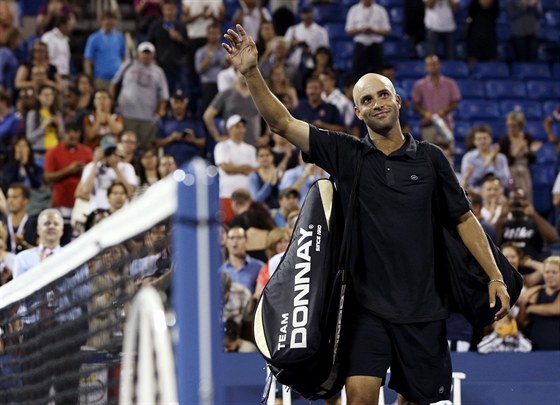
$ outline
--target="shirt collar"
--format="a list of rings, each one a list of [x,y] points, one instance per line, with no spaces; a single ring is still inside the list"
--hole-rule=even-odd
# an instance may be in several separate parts
[[[417,147],[417,142],[413,138],[411,134],[404,132],[405,140],[404,144],[396,151],[390,154],[394,156],[406,155],[413,159],[417,158],[416,157]],[[366,145],[372,149],[377,150],[367,132],[361,141]]]

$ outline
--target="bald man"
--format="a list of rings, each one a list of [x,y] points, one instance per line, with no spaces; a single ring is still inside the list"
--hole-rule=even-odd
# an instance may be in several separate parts
[[[343,200],[342,207],[347,207],[359,154],[363,157],[354,222],[356,239],[351,242],[356,248],[350,278],[350,310],[344,322],[347,367],[346,384],[348,405],[378,404],[379,391],[389,366],[392,374],[389,386],[397,391],[399,404],[425,404],[448,399],[451,385],[451,363],[446,338],[445,322],[447,311],[440,291],[436,289],[434,236],[432,226],[432,212],[443,223],[454,221],[461,238],[492,280],[489,284],[490,305],[495,305],[496,297],[503,303],[496,319],[506,316],[509,309],[509,297],[500,272],[494,260],[484,232],[469,208],[469,204],[444,153],[433,145],[416,141],[409,133],[403,133],[398,120],[401,101],[389,79],[378,74],[366,74],[359,79],[353,90],[355,113],[367,126],[367,135],[361,140],[346,134],[324,130],[294,118],[269,90],[257,67],[257,52],[253,39],[246,34],[242,26],[237,25],[235,30],[229,29],[225,35],[228,44],[223,44],[232,63],[245,78],[256,106],[272,131],[284,137],[303,151],[309,162],[317,164],[332,175]],[[441,210],[434,210],[432,196],[437,185]]]

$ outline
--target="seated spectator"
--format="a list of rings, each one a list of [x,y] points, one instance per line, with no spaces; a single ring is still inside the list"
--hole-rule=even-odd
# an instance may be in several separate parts
[[[201,156],[206,142],[204,131],[201,121],[196,117],[189,113],[189,99],[183,91],[177,90],[172,97],[170,101],[170,108],[167,114],[158,122],[155,143],[156,147],[163,147],[165,154],[173,156],[177,165],[181,166],[196,156]]]
[[[83,124],[84,118],[87,114],[89,112],[79,107],[80,94],[77,88],[73,85],[69,85],[69,86],[65,88],[63,95],[63,109],[62,111],[63,119],[66,125],[70,123],[79,125],[80,129],[80,135],[83,131]]]
[[[500,247],[500,249],[511,265],[523,275],[524,288],[528,288],[538,284],[542,284],[543,278],[543,263],[533,259],[529,256],[524,254],[523,250],[519,248],[512,242],[505,242]]]
[[[248,329],[248,333],[252,333],[251,324],[252,326],[254,303],[250,291],[242,285],[237,283],[232,283],[231,278],[227,273],[223,272],[221,273],[222,299],[223,304],[222,311],[222,321],[230,320],[235,322],[241,330]]]
[[[543,125],[545,132],[547,135],[547,140],[552,144],[556,145],[558,150],[559,142],[559,138],[554,132],[553,128],[554,124],[558,124],[560,121],[560,107],[554,110],[552,114],[548,115],[543,121]]]
[[[140,155],[140,164],[137,171],[138,185],[134,198],[138,198],[140,196],[152,185],[161,179],[161,177],[158,171],[158,161],[157,150],[151,146],[143,150]]]
[[[542,146],[542,142],[535,140],[532,135],[523,131],[526,122],[524,114],[519,111],[512,111],[507,114],[506,119],[507,135],[499,139],[500,152],[507,157],[513,184],[516,188],[523,188],[529,200],[532,200],[532,185],[530,169],[529,165],[533,163],[536,159],[536,153]]]
[[[471,188],[480,193],[482,184],[486,176],[492,175],[500,179],[502,187],[507,188],[509,185],[510,173],[506,156],[499,152],[499,147],[496,145],[492,145],[492,131],[490,127],[485,125],[475,125],[470,130],[474,135],[474,143],[476,148],[466,153],[463,157],[461,164],[461,173],[463,180],[462,186],[466,188]]]
[[[483,338],[481,342],[477,346],[478,352],[484,354],[494,352],[519,352],[526,353],[531,351],[533,347],[532,342],[524,336],[524,335],[518,328],[517,322],[511,313],[493,324],[491,333]]]
[[[506,198],[504,194],[504,188],[499,178],[495,176],[491,175],[483,179],[481,195],[483,199],[483,204],[481,212],[482,217],[493,227],[494,227],[502,212],[503,207],[506,201]]]
[[[177,165],[172,155],[163,155],[163,156],[159,158],[158,168],[158,172],[160,176],[160,178],[163,178],[176,171],[177,169]]]
[[[27,113],[26,122],[26,137],[31,142],[32,148],[38,152],[41,157],[44,155],[44,151],[56,147],[64,131],[64,123],[62,115],[58,110],[56,106],[56,93],[54,88],[48,85],[44,85],[39,89],[38,96],[38,100],[39,104],[36,109],[32,109]]]
[[[340,116],[343,120],[345,127],[349,128],[352,124],[352,122],[356,116],[354,112],[354,105],[352,101],[346,97],[346,96],[337,86],[337,78],[336,73],[332,70],[328,70],[319,75],[323,90],[321,97],[324,102],[334,105],[338,109]]]
[[[19,66],[19,62],[16,56],[15,51],[22,41],[22,33],[18,28],[12,27],[7,31],[5,42],[0,40],[0,91],[4,91],[11,95],[15,95],[14,88],[16,74]]]
[[[305,87],[306,99],[301,102],[293,111],[294,117],[305,121],[317,127],[333,131],[345,131],[344,121],[339,112],[337,107],[322,100],[321,96],[323,89],[321,81],[316,77],[311,77],[306,82]]]
[[[0,222],[0,286],[1,286],[12,280],[12,273],[14,266],[16,254],[12,253],[7,250],[7,243],[8,233],[6,228],[2,222]]]
[[[224,214],[224,222],[229,223],[233,217],[230,206],[230,200],[233,192],[237,189],[241,188],[248,189],[249,185],[249,174],[255,170],[258,165],[256,155],[256,148],[244,141],[246,128],[245,119],[238,115],[231,115],[226,122],[226,129],[229,135],[228,139],[217,144],[214,150],[214,161],[218,167],[220,179],[219,189],[221,210]]]
[[[286,227],[278,227],[271,230],[268,234],[266,240],[266,247],[265,252],[267,260],[259,272],[257,279],[255,292],[254,296],[257,301],[259,299],[265,286],[270,278],[269,265],[268,261],[275,255],[285,252],[290,240],[290,233]]]
[[[254,201],[266,204],[268,208],[278,208],[278,186],[283,173],[274,165],[274,158],[270,146],[259,146],[257,149],[257,157],[258,165],[257,170],[249,174],[249,189],[251,193],[251,196]]]
[[[482,210],[483,200],[481,195],[471,190],[468,194],[471,204],[471,210],[476,217],[480,223],[483,229],[490,238],[496,243],[496,236],[495,231],[492,225],[483,217],[481,212]]]
[[[253,342],[246,340],[241,338],[241,333],[239,325],[233,320],[228,319],[224,323],[224,338],[223,343],[225,352],[251,353],[259,351]]]
[[[552,190],[552,200],[554,209],[556,224],[556,229],[559,234],[560,234],[560,173],[559,171],[555,180]]]
[[[94,107],[93,102],[95,90],[91,76],[81,73],[76,76],[75,85],[78,90],[79,94],[78,108],[88,111],[93,111]]]
[[[32,48],[32,57],[30,63],[25,63],[20,65],[16,73],[15,84],[16,89],[32,88],[37,94],[40,87],[46,85],[56,90],[56,92],[61,92],[63,88],[62,80],[55,66],[49,63],[48,47],[45,43],[38,41],[34,41]]]
[[[302,204],[312,184],[317,180],[321,178],[327,178],[328,174],[320,167],[314,164],[303,163],[302,159],[300,154],[300,164],[292,169],[286,171],[283,176],[279,186],[280,191],[281,191],[287,188],[291,188],[297,190],[300,194],[300,205]]]
[[[330,70],[334,70],[334,66],[333,57],[331,50],[327,47],[319,47],[313,55],[312,66],[304,66],[303,69],[302,82],[305,84],[310,77],[319,77],[323,73]]]
[[[2,183],[7,187],[15,183],[20,183],[24,185],[29,189],[39,189],[44,185],[43,168],[35,162],[35,157],[29,141],[25,138],[20,138],[16,140],[7,163],[3,170],[3,174]]]
[[[518,317],[520,325],[527,328],[529,337],[533,343],[533,350],[560,350],[560,256],[550,256],[544,262],[544,268],[543,273],[544,281],[544,285],[538,285],[524,290],[519,298],[518,303],[520,310]]]
[[[259,34],[256,40],[255,40],[257,48],[259,60],[262,60],[267,58],[271,50],[270,43],[277,35],[274,26],[273,22],[269,21],[263,21],[260,26],[259,30]]]
[[[107,198],[107,190],[114,181],[119,181],[124,184],[127,189],[127,195],[133,195],[138,183],[134,167],[128,163],[121,162],[116,153],[117,143],[116,138],[107,136],[101,140],[101,145],[94,150],[93,161],[87,164],[83,170],[81,179],[76,191],[76,196],[89,202],[90,211],[100,208],[109,209],[109,204]]]
[[[543,249],[544,242],[550,243],[559,241],[560,239],[554,227],[550,224],[540,215],[536,211],[534,207],[527,198],[524,190],[519,188],[511,191],[509,195],[508,204],[504,208],[502,215],[496,224],[496,233],[499,244],[510,241],[516,246],[522,249],[524,253],[532,258],[539,260],[543,260],[545,256]]]
[[[127,188],[122,182],[116,181],[111,184],[107,190],[107,199],[109,206],[109,213],[113,214],[122,208],[127,204],[130,199],[129,195],[127,193]]]
[[[83,119],[84,135],[84,144],[94,150],[99,145],[102,138],[107,135],[112,135],[118,139],[123,131],[124,121],[121,115],[113,112],[113,101],[108,91],[104,90],[97,90],[94,94],[93,102],[94,104],[94,111]]]
[[[11,29],[15,27],[16,20],[14,14],[12,10],[12,3],[6,0],[1,0],[0,3],[0,45],[8,41],[9,34]]]
[[[28,214],[27,211],[29,204],[29,200],[31,195],[29,189],[22,184],[14,183],[9,186],[7,192],[7,214],[5,223],[8,233],[7,250],[12,253],[17,254],[22,251],[33,247],[37,245],[37,217]]]
[[[277,208],[271,209],[271,215],[277,227],[286,227],[287,219],[290,213],[294,211],[299,211],[300,207],[299,202],[300,198],[300,194],[298,190],[290,188],[285,188],[279,192],[278,200],[279,202],[279,207]]]
[[[282,64],[277,64],[271,68],[269,77],[268,81],[268,85],[272,93],[278,96],[282,94],[288,95],[291,99],[291,105],[294,109],[298,104],[298,97],[296,89],[290,82],[286,74],[285,68]]]
[[[270,45],[271,49],[267,58],[261,58],[259,62],[259,67],[265,80],[269,80],[271,72],[273,66],[282,65],[289,80],[290,84],[300,91],[301,87],[301,78],[299,66],[293,63],[289,59],[289,46],[286,40],[281,37],[277,37],[270,41]]]
[[[249,290],[252,295],[255,292],[256,280],[260,269],[264,263],[262,261],[253,258],[247,254],[245,229],[239,227],[233,227],[228,230],[226,244],[228,252],[228,258],[221,266],[218,271],[227,273],[231,278],[232,282],[241,284]]]
[[[283,172],[294,167],[298,165],[298,150],[286,139],[278,134],[272,133],[272,142],[273,144],[272,151],[274,158],[274,163],[278,169]]]
[[[137,171],[140,164],[139,159],[137,154],[138,148],[138,144],[136,134],[132,131],[124,131],[121,136],[118,143],[117,147],[117,151],[121,158],[121,161],[131,164]]]
[[[10,95],[4,91],[0,91],[0,146],[9,147],[13,142],[17,134],[21,119],[16,113],[13,108]]]
[[[57,147],[51,149],[45,154],[44,171],[45,182],[50,185],[52,197],[51,207],[59,210],[64,220],[64,233],[60,243],[63,246],[70,242],[73,232],[70,220],[72,215],[72,211],[75,204],[75,192],[80,180],[83,168],[92,160],[92,150],[79,142],[81,134],[81,127],[76,124],[67,124],[65,130],[64,137]]]

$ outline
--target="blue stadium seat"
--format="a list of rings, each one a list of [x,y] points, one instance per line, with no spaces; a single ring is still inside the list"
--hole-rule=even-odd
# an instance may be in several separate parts
[[[465,120],[482,119],[480,120],[497,119],[501,118],[500,108],[497,102],[485,100],[463,100],[458,103],[457,114],[458,118]]]
[[[549,10],[551,9],[560,10],[560,0],[541,0],[541,3],[543,10]]]
[[[514,62],[511,66],[511,72],[513,77],[518,79],[529,80],[546,80],[551,78],[551,73],[549,65],[546,63],[532,63]]]
[[[547,141],[547,136],[544,130],[543,124],[541,119],[535,120],[536,119],[530,120],[529,118],[526,122],[524,130],[525,131],[530,134],[536,139],[540,140],[541,141]]]
[[[462,61],[441,61],[441,68],[442,74],[455,78],[464,78],[468,77],[469,71],[467,63]]]
[[[496,25],[496,30],[497,38],[499,42],[504,42],[509,40],[509,25]]]
[[[560,107],[560,101],[558,100],[550,100],[542,103],[542,107],[544,115],[545,116],[550,116],[554,110],[555,110]]]
[[[552,209],[552,185],[546,184],[535,184],[533,179],[533,205],[536,211],[540,213],[543,217],[547,218]]]
[[[536,155],[536,164],[543,164],[556,165],[558,160],[558,156],[556,146],[550,143],[543,143],[542,147],[538,151]]]
[[[341,40],[350,39],[345,30],[345,23],[339,22],[334,23],[328,23],[324,24],[324,28],[325,28],[328,34],[330,42]]]
[[[408,61],[400,61],[395,64],[395,67],[397,72],[397,76],[401,78],[419,78],[425,76],[424,62],[421,60],[410,60]]]
[[[510,73],[509,67],[506,63],[500,62],[479,62],[472,65],[470,77],[477,79],[489,79],[510,78]]]
[[[552,97],[556,97],[560,98],[560,82],[552,80],[529,80],[525,85],[527,88],[527,97],[533,100],[539,100],[541,101],[548,100]]]
[[[553,27],[560,28],[560,10],[549,10],[544,13],[544,19],[547,25],[551,27]]]
[[[560,28],[553,28],[546,26],[545,27],[541,27],[539,38],[542,40],[551,42],[556,44],[560,42]]]
[[[469,121],[459,120],[455,120],[454,136],[456,141],[456,143],[463,145],[471,127],[471,123]]]
[[[542,62],[546,62],[550,63],[560,59],[560,44],[546,43],[541,43],[538,47],[538,60]],[[557,74],[555,77],[559,77]],[[553,75],[554,77],[554,72]]]
[[[400,82],[400,86],[406,91],[410,98],[411,93],[413,88],[416,81],[416,79],[413,79],[409,78],[407,79],[402,79]]]
[[[461,92],[463,98],[479,98],[484,99],[486,96],[485,84],[483,81],[465,78],[461,79],[455,79]]]
[[[504,62],[511,62],[514,58],[514,54],[513,49],[510,43],[508,42],[501,42],[497,44],[498,59],[499,61]]]
[[[539,120],[543,118],[543,113],[541,104],[533,101],[528,101],[517,99],[508,99],[500,101],[500,105],[501,111],[504,116],[508,113],[512,111],[521,111],[525,116],[527,120],[536,119],[534,120]]]
[[[555,166],[550,164],[533,164],[531,167],[532,179],[534,185],[546,185],[553,186],[557,174]]]
[[[384,41],[383,50],[384,48],[384,57],[388,60],[407,60],[413,57],[413,54],[411,46],[408,42],[401,39],[399,40],[388,39]]]
[[[339,3],[332,3],[328,4],[322,4],[314,6],[314,14],[315,20],[318,24],[323,25],[327,23],[336,22],[345,22],[346,18],[346,13],[344,7]]]
[[[391,26],[396,25],[394,26],[400,25],[403,23],[404,19],[404,12],[402,7],[393,7],[389,9],[389,14],[391,25]]]
[[[508,80],[490,79],[485,82],[486,93],[486,97],[490,99],[502,99],[508,97],[517,97],[521,98],[526,96],[526,91],[525,84],[521,81],[512,80]]]
[[[331,48],[332,52],[335,57],[333,58],[334,62],[335,68],[344,71],[350,71],[352,64],[352,57],[354,48],[354,44],[352,40],[344,40],[331,43]]]

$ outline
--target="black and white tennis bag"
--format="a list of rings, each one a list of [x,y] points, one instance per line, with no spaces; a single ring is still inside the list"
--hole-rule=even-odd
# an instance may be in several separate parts
[[[289,387],[308,399],[328,398],[340,391],[344,382],[340,371],[338,346],[345,285],[342,281],[342,272],[338,270],[338,257],[344,224],[334,184],[330,179],[320,179],[312,185],[307,195],[296,223],[288,248],[278,267],[269,280],[257,305],[254,323],[254,334],[257,346],[278,382]]]

